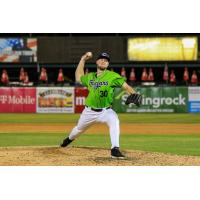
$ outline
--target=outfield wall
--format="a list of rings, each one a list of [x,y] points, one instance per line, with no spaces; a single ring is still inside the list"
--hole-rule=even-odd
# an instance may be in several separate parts
[[[0,90],[0,112],[3,113],[80,113],[84,108],[85,100],[88,94],[87,88],[83,87],[24,87],[2,87]],[[128,95],[122,89],[118,88],[115,91],[113,106],[114,110],[119,113],[158,113],[162,112],[167,113],[200,113],[200,87],[139,87],[134,88],[143,95],[143,99],[142,104],[139,108],[132,104],[126,106],[125,103]]]

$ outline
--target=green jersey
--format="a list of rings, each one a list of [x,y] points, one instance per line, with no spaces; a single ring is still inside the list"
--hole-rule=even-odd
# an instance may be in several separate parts
[[[97,73],[96,72],[92,72],[85,75],[81,76],[81,80],[82,84],[88,88],[89,92],[88,96],[86,99],[85,105],[94,108],[105,108],[111,106],[113,101],[114,91],[115,87],[121,87],[125,81],[125,78],[114,72],[107,70],[105,70],[102,74],[97,77]]]

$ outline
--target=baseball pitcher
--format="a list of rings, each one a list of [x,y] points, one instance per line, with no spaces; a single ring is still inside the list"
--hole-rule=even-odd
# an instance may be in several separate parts
[[[93,57],[91,52],[87,52],[82,56],[75,72],[76,83],[77,82],[81,83],[88,88],[89,92],[85,104],[85,108],[82,113],[79,120],[77,125],[73,128],[71,132],[67,138],[62,141],[61,147],[65,147],[68,145],[93,124],[98,123],[106,123],[109,128],[111,143],[111,157],[116,158],[123,159],[124,155],[120,152],[119,147],[119,138],[120,134],[119,121],[118,117],[116,113],[112,108],[112,104],[114,95],[114,91],[115,87],[122,87],[129,95],[126,101],[126,104],[135,103],[138,107],[142,101],[142,96],[134,91],[135,90],[125,82],[125,78],[114,72],[107,69],[110,61],[110,57],[108,53],[101,53],[96,60],[97,72],[92,72],[84,75],[84,68],[86,61]]]

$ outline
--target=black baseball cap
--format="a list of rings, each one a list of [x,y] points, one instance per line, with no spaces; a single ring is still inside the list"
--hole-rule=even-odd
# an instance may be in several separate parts
[[[98,56],[96,60],[103,58],[107,59],[109,63],[110,61],[110,57],[108,53],[102,52],[104,53],[102,53]]]

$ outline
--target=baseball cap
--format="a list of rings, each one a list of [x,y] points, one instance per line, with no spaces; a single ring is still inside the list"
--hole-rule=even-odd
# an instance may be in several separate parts
[[[100,54],[97,58],[97,60],[103,58],[107,59],[109,63],[110,61],[110,57],[108,53],[103,52],[103,53]]]

